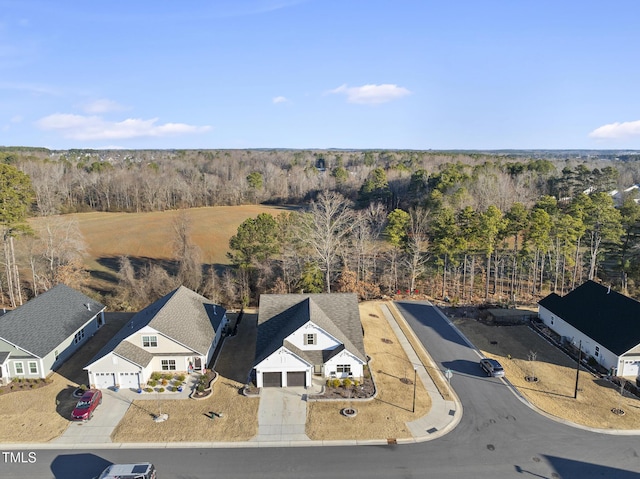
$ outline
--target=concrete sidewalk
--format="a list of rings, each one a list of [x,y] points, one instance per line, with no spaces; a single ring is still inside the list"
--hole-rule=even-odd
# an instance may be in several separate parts
[[[434,439],[445,434],[454,428],[462,418],[462,406],[451,387],[449,392],[456,400],[445,400],[435,385],[425,366],[429,366],[432,371],[439,370],[434,363],[427,365],[423,365],[406,336],[400,328],[395,318],[391,313],[387,305],[384,304],[380,306],[389,324],[408,357],[409,361],[413,364],[419,378],[428,392],[431,399],[432,405],[428,413],[424,416],[407,424],[414,438],[414,442],[419,442]],[[425,349],[424,354],[430,358],[428,353]]]

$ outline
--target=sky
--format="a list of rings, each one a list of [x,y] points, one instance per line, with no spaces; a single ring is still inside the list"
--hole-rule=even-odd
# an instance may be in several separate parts
[[[0,0],[0,145],[43,147],[54,149],[222,149],[245,148],[472,150],[511,149],[640,149],[640,2],[636,0],[595,1],[589,0],[245,0],[137,1]]]

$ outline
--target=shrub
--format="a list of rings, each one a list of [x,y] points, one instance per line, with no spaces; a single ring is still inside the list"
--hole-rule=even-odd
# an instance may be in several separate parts
[[[166,390],[165,389],[164,387],[160,387],[159,389],[158,387],[158,392],[161,393],[162,393]]]
[[[152,379],[150,380],[149,380],[147,384],[151,387],[155,387],[157,384],[157,380]]]
[[[353,380],[353,385],[354,387],[358,387],[360,385],[360,381],[359,381],[356,379]]]
[[[352,386],[352,380],[348,378],[345,378],[343,381],[343,386],[346,388],[348,388]]]
[[[180,382],[184,382],[186,378],[187,377],[183,374],[179,374],[181,375],[176,376],[176,380]]]
[[[151,374],[151,379],[157,381],[161,379],[162,379],[162,374],[158,372],[155,372]]]
[[[205,385],[201,383],[199,383],[196,388],[198,392],[204,392],[205,388]]]
[[[341,383],[340,379],[335,378],[337,379],[332,379],[332,385],[335,389],[336,388],[340,387]]]
[[[82,384],[79,387],[80,391],[84,392],[83,393],[88,389],[86,385]]]
[[[146,387],[144,390],[144,391],[149,393],[153,392],[153,388],[151,387]]]
[[[165,386],[168,384],[168,380],[167,379],[163,377],[161,381],[161,383],[164,387]]]
[[[172,379],[174,375],[166,373],[162,375],[162,379],[165,381],[168,381]]]

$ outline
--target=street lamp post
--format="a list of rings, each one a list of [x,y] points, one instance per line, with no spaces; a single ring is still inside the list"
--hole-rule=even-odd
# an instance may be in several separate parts
[[[414,367],[414,377],[413,386],[414,384],[413,393],[413,400],[412,413],[415,413],[416,395],[417,372],[417,368],[415,367]]]

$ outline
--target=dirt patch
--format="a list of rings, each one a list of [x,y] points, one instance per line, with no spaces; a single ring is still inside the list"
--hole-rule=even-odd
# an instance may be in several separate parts
[[[526,325],[514,326],[492,326],[468,317],[452,317],[453,322],[485,356],[499,360],[505,369],[506,377],[520,392],[524,397],[537,407],[552,415],[581,425],[604,429],[640,429],[640,399],[626,392],[622,397],[619,388],[608,381],[583,370],[579,374],[577,399],[574,399],[576,376],[576,362],[543,339]],[[625,415],[611,413],[613,408],[625,410]],[[529,376],[538,378],[537,382],[525,380]],[[532,353],[536,356],[535,361],[530,360]]]
[[[413,368],[381,310],[378,302],[368,302],[360,304],[360,313],[365,334],[364,338],[365,350],[371,358],[370,367],[378,392],[376,398],[368,401],[345,400],[310,402],[308,406],[306,432],[310,438],[316,440],[407,438],[412,436],[405,424],[427,414],[431,406],[431,398],[418,378],[416,385],[416,395],[415,412],[412,412],[414,385],[403,383],[402,378],[409,378],[413,382]],[[345,408],[357,408],[357,416],[347,417],[340,412]],[[391,343],[382,342],[381,338],[393,339]]]
[[[243,384],[221,377],[213,384],[213,393],[210,397],[200,400],[170,400],[150,401],[140,400],[134,401],[124,417],[111,435],[113,442],[221,442],[247,441],[257,434],[258,427],[257,418],[259,399],[247,397],[239,394]],[[153,422],[153,417],[160,414],[168,414],[169,420],[159,423]]]

